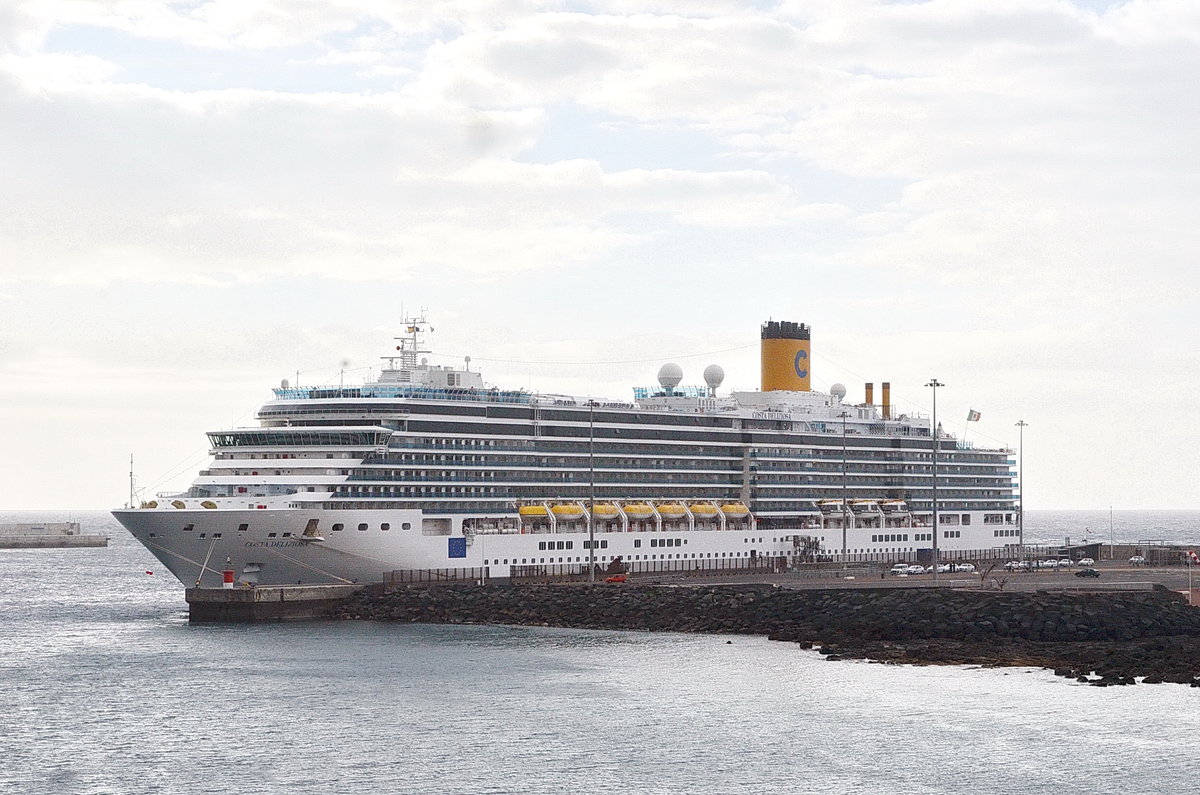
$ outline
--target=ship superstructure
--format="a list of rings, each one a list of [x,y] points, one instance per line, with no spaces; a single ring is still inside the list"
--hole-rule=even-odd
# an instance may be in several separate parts
[[[700,567],[768,557],[786,563],[854,556],[915,557],[933,546],[933,437],[928,418],[895,413],[886,382],[878,406],[870,384],[863,404],[848,404],[841,384],[824,393],[810,389],[810,329],[804,324],[768,320],[761,328],[762,390],[719,394],[724,372],[715,365],[704,370],[705,387],[681,386],[682,370],[672,363],[661,367],[658,387],[636,389],[630,403],[490,388],[467,361],[462,368],[431,365],[425,356],[425,319],[411,319],[375,381],[351,387],[281,385],[258,413],[259,427],[210,432],[212,461],[188,490],[113,514],[185,583],[216,584],[222,568],[233,567],[242,583],[373,582],[396,570],[477,568],[499,578],[555,567],[610,565],[615,558],[645,569],[689,560]],[[972,448],[939,431],[937,438],[938,547],[944,551],[985,549],[1018,543],[1011,450]]]

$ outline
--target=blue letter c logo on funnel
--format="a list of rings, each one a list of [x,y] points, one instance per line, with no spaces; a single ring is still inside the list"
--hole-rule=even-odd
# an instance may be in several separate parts
[[[796,352],[794,363],[794,369],[798,377],[804,378],[808,375],[808,371],[804,365],[806,364],[807,352],[802,349]]]

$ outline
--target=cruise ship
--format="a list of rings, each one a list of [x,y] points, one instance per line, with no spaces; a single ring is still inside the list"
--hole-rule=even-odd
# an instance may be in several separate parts
[[[720,393],[724,372],[715,364],[703,370],[704,386],[681,386],[683,372],[676,363],[661,366],[656,387],[634,388],[631,401],[601,400],[493,387],[466,360],[462,368],[429,364],[424,317],[409,319],[375,379],[356,387],[280,385],[256,414],[260,426],[208,432],[211,460],[186,492],[134,503],[113,515],[186,586],[377,583],[407,572],[478,572],[488,579],[629,569],[641,572],[760,566],[766,560],[781,568],[822,560],[913,560],[1020,544],[1012,450],[972,447],[933,427],[927,417],[896,413],[886,381],[875,403],[873,384],[866,384],[863,403],[847,403],[845,387],[837,383],[826,393],[811,389],[811,328],[803,323],[768,320],[760,329],[761,389]]]

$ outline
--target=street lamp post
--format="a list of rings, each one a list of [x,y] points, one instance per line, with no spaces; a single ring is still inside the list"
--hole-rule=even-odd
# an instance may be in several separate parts
[[[1114,548],[1113,519],[1113,510],[1110,504],[1110,561],[1114,559]]]
[[[937,427],[937,415],[936,400],[937,388],[946,386],[933,377],[926,386],[932,388],[933,392],[931,428],[932,444],[932,475],[931,506],[933,553],[933,564],[934,580],[936,585],[938,578],[939,559],[938,538],[939,530],[937,492],[937,469],[939,441]]]
[[[1019,429],[1018,472],[1018,485],[1020,497],[1020,501],[1018,505],[1018,535],[1022,558],[1028,558],[1025,546],[1023,531],[1024,498],[1025,490],[1024,486],[1023,453],[1023,430],[1028,424],[1022,419],[1015,424]],[[1032,572],[1032,562],[1030,569]]]
[[[589,583],[595,583],[595,543],[594,520],[595,494],[594,447],[594,401],[589,399],[589,485],[590,489],[589,498],[588,524],[589,568]]]
[[[843,569],[845,569],[847,560],[847,539],[849,515],[848,502],[847,457],[846,424],[849,413],[843,410],[839,415],[842,422],[842,494],[843,498],[842,505],[842,557]]]

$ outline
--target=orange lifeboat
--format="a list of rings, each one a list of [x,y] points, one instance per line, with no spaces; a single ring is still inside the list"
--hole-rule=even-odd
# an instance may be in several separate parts
[[[648,504],[642,503],[633,503],[623,507],[625,513],[628,518],[636,520],[641,520],[649,518],[654,515],[654,511]]]
[[[727,518],[742,518],[747,516],[750,512],[748,507],[742,503],[729,503],[721,505],[721,510]]]
[[[567,521],[575,521],[581,519],[585,516],[585,512],[584,508],[576,504],[565,503],[552,506],[551,510],[558,520]]]
[[[620,515],[618,510],[615,505],[608,503],[598,503],[594,505],[592,513],[595,519],[600,520],[610,520],[617,519]]]
[[[657,506],[657,510],[662,518],[667,519],[678,519],[684,517],[688,511],[682,504],[674,503],[667,503]]]

